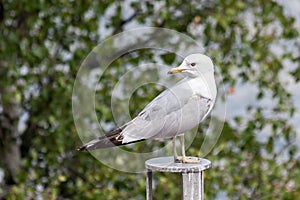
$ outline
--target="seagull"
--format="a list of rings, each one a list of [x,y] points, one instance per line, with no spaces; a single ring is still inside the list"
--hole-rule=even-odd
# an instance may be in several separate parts
[[[134,118],[122,126],[113,130],[105,135],[91,141],[78,148],[79,151],[86,151],[129,144],[145,140],[152,139],[172,138],[174,162],[187,163],[196,163],[200,161],[185,155],[184,133],[199,125],[209,114],[214,106],[217,94],[217,90],[214,75],[214,66],[212,61],[208,56],[198,53],[187,56],[179,66],[168,71],[168,74],[182,73],[185,77],[173,86],[167,89],[161,93],[155,98]],[[176,137],[180,136],[181,152],[181,156],[178,156],[176,149]]]

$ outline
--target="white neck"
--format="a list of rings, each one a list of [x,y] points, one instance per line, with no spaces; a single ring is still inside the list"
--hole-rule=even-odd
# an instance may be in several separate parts
[[[198,78],[187,77],[186,82],[187,80],[190,84],[190,85],[196,93],[200,94],[200,95],[213,100],[214,101],[216,97],[217,93],[216,83],[215,82],[214,75],[212,72],[208,72],[203,74],[202,75],[197,77]]]

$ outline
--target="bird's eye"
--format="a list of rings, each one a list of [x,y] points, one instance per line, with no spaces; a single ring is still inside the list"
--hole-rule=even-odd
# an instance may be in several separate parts
[[[195,66],[197,64],[195,63],[191,63],[191,66]]]

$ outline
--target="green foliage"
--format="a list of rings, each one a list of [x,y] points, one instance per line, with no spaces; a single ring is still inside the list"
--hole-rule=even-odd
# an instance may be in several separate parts
[[[299,38],[299,32],[294,26],[295,19],[286,15],[282,7],[274,1],[250,1],[234,0],[194,1],[185,2],[175,0],[162,2],[150,1],[77,1],[25,1],[0,1],[3,6],[0,22],[0,150],[11,144],[6,138],[11,133],[4,127],[4,107],[12,102],[19,111],[19,116],[11,121],[11,126],[17,126],[21,116],[27,113],[28,117],[24,131],[19,137],[21,153],[21,165],[18,174],[13,177],[14,183],[9,185],[7,178],[10,173],[4,162],[0,162],[0,167],[5,170],[5,180],[1,183],[0,196],[6,199],[35,199],[39,196],[48,199],[145,199],[145,174],[129,174],[114,170],[93,159],[89,154],[73,151],[80,143],[74,124],[71,109],[71,98],[74,82],[78,68],[85,57],[100,40],[111,34],[126,30],[126,25],[132,23],[139,26],[151,25],[173,29],[187,34],[204,43],[205,53],[211,56],[223,75],[225,83],[234,87],[238,81],[256,85],[260,91],[256,94],[258,105],[247,108],[247,116],[239,116],[232,122],[226,122],[221,136],[216,146],[207,157],[213,164],[213,168],[206,172],[205,181],[205,196],[209,199],[216,198],[220,192],[224,192],[228,199],[297,199],[300,195],[300,173],[299,150],[295,142],[297,133],[288,120],[296,114],[291,95],[280,81],[279,74],[286,67],[284,63],[289,62],[298,66],[288,72],[297,83],[300,79],[300,50],[290,46]],[[96,111],[101,122],[112,122],[113,118],[110,109],[110,100],[111,90],[119,79],[128,69],[121,64],[125,62],[135,67],[142,60],[151,60],[157,55],[150,51],[140,50],[124,56],[112,63],[113,68],[109,68],[100,80],[103,87],[96,92]],[[155,199],[177,199],[180,195],[180,177],[174,174],[156,174],[154,178],[158,183],[154,191]],[[149,90],[142,86],[135,92],[130,100],[130,110],[132,117],[163,89],[152,84]],[[162,51],[159,56],[168,65],[176,64],[176,55]],[[203,138],[200,133],[187,154],[197,154]],[[150,150],[161,143],[148,144],[140,143],[133,147],[137,150]],[[275,105],[271,108],[262,107],[259,103],[270,95]],[[130,18],[123,17],[127,11],[123,4],[129,5],[134,13]],[[272,50],[274,45],[281,45],[282,54]],[[261,136],[262,132],[269,132],[268,137],[262,141]],[[147,79],[147,75],[140,78]],[[105,25],[100,26],[99,21]]]

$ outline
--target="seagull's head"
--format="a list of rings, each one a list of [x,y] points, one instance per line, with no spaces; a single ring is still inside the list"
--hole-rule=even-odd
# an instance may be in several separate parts
[[[213,73],[214,71],[214,67],[212,61],[208,56],[199,53],[197,54],[192,54],[186,57],[183,61],[181,65],[175,68],[173,68],[167,73],[171,74],[178,73],[182,73],[192,78],[198,77],[206,73]]]

